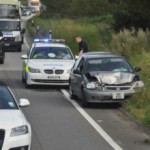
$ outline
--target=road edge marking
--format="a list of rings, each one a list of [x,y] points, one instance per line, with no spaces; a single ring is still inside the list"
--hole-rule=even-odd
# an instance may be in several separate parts
[[[70,100],[69,94],[66,90],[62,89],[61,92],[64,94],[68,101],[72,103],[73,105],[78,111],[90,124],[104,139],[114,150],[122,150],[124,149],[120,147],[104,130],[92,117],[88,115],[86,111],[84,111],[82,107],[75,101],[74,100]]]

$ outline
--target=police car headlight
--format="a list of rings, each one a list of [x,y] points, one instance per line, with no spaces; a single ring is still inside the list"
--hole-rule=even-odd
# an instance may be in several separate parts
[[[40,70],[35,68],[29,67],[28,66],[29,72],[34,73],[40,73]]]
[[[132,84],[132,88],[136,91],[139,91],[143,90],[144,86],[144,82],[142,81],[137,81]]]
[[[87,83],[86,86],[87,89],[94,89],[98,87],[98,84],[95,82],[89,82],[91,83]]]
[[[11,132],[10,136],[13,137],[14,136],[18,136],[23,135],[29,133],[28,128],[27,126],[23,125],[24,126],[20,126],[12,129]]]

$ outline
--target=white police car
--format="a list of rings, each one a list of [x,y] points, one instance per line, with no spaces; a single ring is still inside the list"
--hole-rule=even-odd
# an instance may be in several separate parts
[[[21,58],[24,59],[23,66],[22,76],[22,80],[25,84],[27,88],[31,85],[68,85],[69,83],[70,71],[75,61],[74,57],[71,51],[67,45],[65,44],[65,40],[60,39],[35,39],[30,49],[27,53],[27,55],[22,55]]]

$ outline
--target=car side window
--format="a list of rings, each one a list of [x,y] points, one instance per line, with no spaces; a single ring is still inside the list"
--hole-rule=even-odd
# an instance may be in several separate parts
[[[77,70],[80,70],[82,72],[83,71],[84,59],[85,58],[82,58],[77,67]]]

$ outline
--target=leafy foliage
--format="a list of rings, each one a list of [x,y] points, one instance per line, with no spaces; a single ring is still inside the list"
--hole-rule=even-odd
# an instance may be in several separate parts
[[[67,17],[71,18],[84,17],[89,17],[100,16],[108,14],[113,14],[114,16],[114,26],[113,26],[116,31],[118,31],[124,28],[127,28],[134,27],[137,29],[140,27],[146,30],[146,28],[150,28],[150,17],[149,19],[150,13],[149,9],[150,7],[150,1],[148,0],[98,0],[63,0],[59,1],[51,0],[42,0],[42,1],[47,7],[47,11],[43,14],[42,14],[44,18],[51,17]]]

